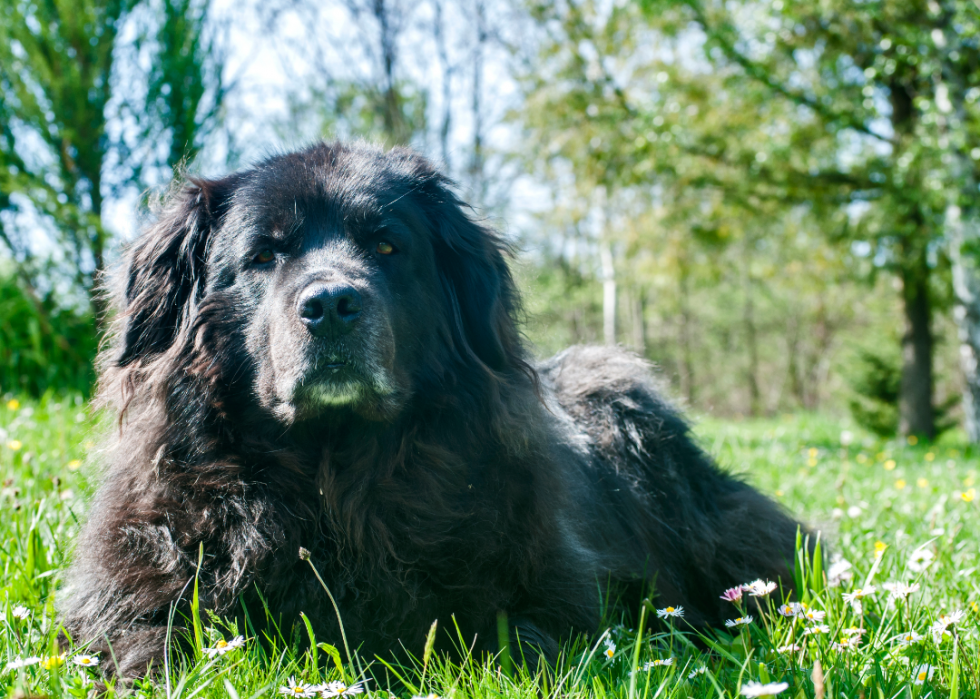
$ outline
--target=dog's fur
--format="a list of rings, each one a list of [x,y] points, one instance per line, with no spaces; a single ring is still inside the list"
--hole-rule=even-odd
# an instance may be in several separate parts
[[[660,604],[685,607],[687,622],[717,625],[732,609],[718,597],[728,587],[762,576],[789,585],[797,525],[766,498],[718,468],[695,444],[685,423],[657,392],[647,363],[619,349],[575,346],[534,369],[516,327],[519,302],[500,237],[468,216],[447,182],[426,160],[408,150],[320,144],[217,180],[192,179],[172,191],[154,224],[132,245],[110,287],[117,325],[102,359],[100,397],[121,415],[106,455],[104,479],[83,529],[58,607],[72,639],[112,653],[121,676],[140,675],[163,658],[170,609],[183,625],[198,564],[201,607],[246,622],[254,634],[271,618],[287,633],[305,612],[320,639],[341,642],[331,601],[298,551],[306,547],[338,604],[349,641],[365,656],[420,649],[433,620],[483,651],[495,650],[497,613],[505,612],[523,653],[555,656],[558,640],[597,629],[605,599],[617,598],[634,611],[652,586]],[[344,306],[343,329],[314,334],[299,308],[315,285],[351,288],[359,295],[355,312]]]

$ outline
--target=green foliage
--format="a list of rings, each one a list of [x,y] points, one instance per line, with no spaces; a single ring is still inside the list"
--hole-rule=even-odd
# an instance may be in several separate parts
[[[819,541],[827,557],[798,555],[797,568],[808,610],[825,614],[826,633],[802,633],[817,624],[777,613],[775,597],[744,598],[732,607],[732,618],[751,614],[752,623],[699,636],[682,617],[657,623],[638,635],[627,618],[608,618],[608,630],[599,638],[567,640],[554,673],[532,677],[518,665],[509,676],[494,662],[453,663],[437,651],[388,667],[356,653],[351,663],[302,619],[258,643],[250,621],[243,628],[197,609],[192,620],[174,619],[199,633],[189,657],[172,656],[166,675],[127,686],[111,681],[107,696],[220,698],[274,696],[291,680],[309,683],[371,679],[368,697],[427,695],[520,699],[555,697],[626,699],[658,696],[735,698],[750,681],[789,683],[788,697],[815,698],[813,667],[816,660],[823,666],[824,696],[972,696],[978,683],[978,592],[969,575],[980,563],[977,547],[962,545],[962,533],[980,527],[980,501],[976,497],[980,458],[953,433],[931,447],[881,440],[858,429],[810,414],[792,418],[734,423],[706,420],[695,429],[707,449],[806,521],[834,523]],[[72,648],[64,659],[55,661],[58,626],[52,622],[60,578],[91,491],[88,477],[96,468],[90,433],[113,426],[97,426],[73,397],[49,395],[37,402],[22,398],[15,404],[1,403],[0,504],[6,514],[0,521],[0,665],[37,655],[43,662],[0,672],[0,695],[83,697],[100,671],[71,662],[82,649]],[[907,599],[892,600],[882,584],[895,581],[920,585]],[[937,620],[961,609],[965,617],[934,638],[930,630]],[[243,634],[244,646],[219,655],[203,651]],[[839,647],[852,626],[864,630],[852,649]],[[842,596],[873,587],[877,590],[861,599],[860,610]],[[919,685],[913,672],[925,664],[933,668]],[[923,638],[902,646],[899,637],[912,630]],[[663,603],[654,598],[646,609],[649,618]],[[784,647],[795,643],[802,649],[788,653]]]
[[[220,52],[204,37],[208,1],[185,0],[91,0],[30,3],[17,0],[0,0],[0,240],[16,265],[22,282],[34,290],[69,284],[76,296],[86,296],[95,315],[101,311],[94,283],[105,267],[111,236],[102,219],[104,199],[126,189],[158,183],[161,168],[168,182],[176,165],[195,155],[217,118],[223,96]],[[123,30],[135,15],[142,21],[137,40],[125,39]],[[139,66],[151,65],[148,76]]]
[[[50,390],[63,391],[67,389],[84,394],[90,392],[94,379],[93,363],[98,343],[94,320],[89,313],[58,308],[50,296],[40,299],[30,295],[7,268],[0,266],[0,345],[0,394],[11,392],[39,396]]]
[[[858,355],[853,371],[852,387],[856,394],[849,403],[852,415],[859,425],[882,437],[893,437],[898,431],[898,405],[901,377],[901,368],[900,359],[894,351],[889,355],[863,349]]]

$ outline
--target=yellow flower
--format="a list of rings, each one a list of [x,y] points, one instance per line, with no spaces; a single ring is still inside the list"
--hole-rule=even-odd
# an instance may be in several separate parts
[[[901,490],[905,488],[907,484],[905,480],[903,479],[898,479],[895,483],[895,487],[896,489]]]
[[[22,443],[18,440],[10,440],[7,444],[8,448],[14,451],[19,451],[22,447]]]
[[[81,467],[82,462],[78,459],[75,459],[68,462],[67,466],[69,470],[76,470]]]
[[[921,477],[917,479],[917,485],[918,487],[923,489],[928,487],[928,483],[927,479]]]
[[[910,446],[914,446],[918,443],[918,439],[916,435],[909,435],[907,438],[907,442]]]
[[[888,545],[879,540],[875,542],[874,549],[875,547],[875,557],[878,558],[882,556],[884,552]]]
[[[885,469],[890,471],[895,469],[897,464],[895,460],[891,459],[890,459],[886,461],[885,460],[884,467]]]
[[[19,400],[15,399],[10,399],[6,404],[6,406],[9,410],[14,411],[18,410],[20,406]]]
[[[55,669],[63,665],[65,661],[66,656],[63,652],[63,654],[46,657],[42,662],[42,667],[47,670]]]
[[[935,459],[935,454],[932,452],[928,452],[924,457],[926,461],[931,462]]]
[[[967,502],[971,502],[975,499],[976,495],[976,488],[970,488],[966,491],[961,493],[961,497],[963,501]]]
[[[811,447],[808,451],[808,455],[810,459],[815,459],[818,455],[818,449]]]
[[[784,494],[785,493],[781,490],[777,490],[776,489],[775,494],[778,497],[782,497]]]

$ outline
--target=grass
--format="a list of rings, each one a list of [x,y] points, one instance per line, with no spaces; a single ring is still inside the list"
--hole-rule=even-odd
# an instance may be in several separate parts
[[[802,600],[811,614],[823,612],[826,633],[803,634],[818,623],[781,616],[767,596],[757,609],[746,592],[731,616],[752,615],[752,622],[698,640],[679,617],[640,635],[611,619],[604,636],[569,642],[553,675],[535,678],[475,660],[458,665],[429,652],[411,668],[391,668],[404,684],[369,683],[371,694],[507,697],[587,696],[602,699],[651,699],[663,697],[736,697],[753,682],[787,683],[780,697],[980,697],[980,627],[978,573],[980,562],[980,500],[975,497],[980,459],[953,435],[934,445],[883,442],[825,418],[805,415],[783,419],[734,423],[703,419],[696,429],[704,445],[725,466],[739,472],[822,532],[831,552],[821,561],[799,561],[798,572],[806,590]],[[5,396],[0,404],[0,686],[0,696],[85,697],[100,672],[73,663],[81,648],[58,660],[54,641],[58,631],[53,612],[60,572],[69,557],[94,470],[93,422],[79,398],[52,395],[36,402]],[[293,677],[298,682],[356,681],[370,675],[384,676],[377,661],[342,662],[343,650],[322,643],[311,653],[300,653],[289,643],[260,644],[248,638],[242,648],[209,658],[203,649],[243,632],[203,612],[195,617],[196,657],[173,659],[163,679],[109,687],[109,695],[182,698],[277,696]],[[929,630],[942,614],[965,613],[937,642]],[[881,586],[889,582],[915,583],[920,589],[897,602]],[[843,595],[873,585],[878,591],[861,601],[861,613]],[[864,630],[854,648],[837,647],[851,626]],[[831,586],[842,557],[851,564],[841,584]],[[35,657],[43,661],[20,668],[7,668],[10,662]],[[901,645],[902,634],[921,634],[914,643]],[[798,643],[799,651],[779,652],[779,648]],[[314,631],[300,623],[298,630],[313,637]],[[657,600],[642,612],[653,617]]]

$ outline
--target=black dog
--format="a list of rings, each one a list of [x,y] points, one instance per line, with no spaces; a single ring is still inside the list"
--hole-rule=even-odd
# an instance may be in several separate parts
[[[471,220],[443,177],[425,159],[407,150],[320,144],[218,180],[192,179],[172,193],[156,221],[129,250],[112,291],[117,330],[101,362],[101,397],[120,412],[120,425],[60,603],[62,620],[75,641],[113,649],[118,674],[140,675],[163,657],[171,608],[182,625],[203,547],[199,584],[202,607],[250,622],[252,634],[270,617],[287,631],[305,612],[320,638],[340,643],[339,626],[330,600],[298,551],[307,549],[339,605],[348,639],[365,656],[421,648],[433,619],[485,652],[495,650],[497,612],[506,612],[522,654],[555,656],[558,639],[596,630],[607,594],[635,610],[652,583],[660,603],[684,607],[689,623],[716,624],[732,611],[718,596],[728,587],[760,577],[790,583],[797,524],[756,491],[723,472],[695,445],[684,422],[656,392],[646,363],[616,348],[572,348],[534,369],[515,324],[519,301],[506,261],[506,246],[493,232]]]

